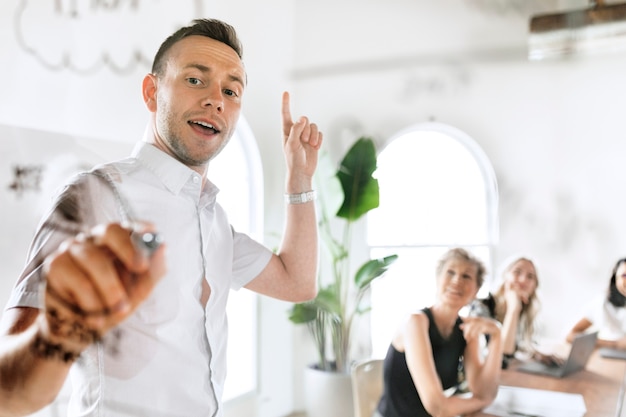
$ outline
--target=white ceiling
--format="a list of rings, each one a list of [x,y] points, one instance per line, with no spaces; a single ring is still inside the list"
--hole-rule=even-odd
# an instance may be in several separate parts
[[[295,43],[301,46],[295,51],[295,66],[293,76],[297,78],[305,78],[326,73],[349,71],[359,68],[435,63],[443,61],[471,61],[475,62],[527,60],[530,17],[539,14],[553,13],[590,7],[589,0],[343,0],[317,0],[296,2]],[[319,48],[327,44],[333,44],[333,48]]]

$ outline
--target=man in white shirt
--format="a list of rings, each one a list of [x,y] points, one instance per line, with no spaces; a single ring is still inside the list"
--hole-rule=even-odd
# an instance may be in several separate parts
[[[70,374],[72,382],[70,416],[220,416],[226,359],[227,322],[225,310],[229,289],[242,287],[286,301],[301,302],[316,295],[317,229],[312,182],[323,134],[304,117],[292,122],[287,92],[283,96],[283,147],[287,167],[286,190],[286,222],[282,244],[276,254],[232,228],[222,207],[216,203],[217,188],[206,177],[209,162],[225,147],[235,130],[247,81],[239,41],[233,28],[218,20],[199,19],[165,39],[155,57],[152,70],[143,80],[142,93],[151,118],[144,138],[129,158],[100,166],[75,177],[58,196],[54,205],[40,225],[30,250],[27,264],[6,307],[0,329],[0,416],[26,415],[42,408],[54,399]]]

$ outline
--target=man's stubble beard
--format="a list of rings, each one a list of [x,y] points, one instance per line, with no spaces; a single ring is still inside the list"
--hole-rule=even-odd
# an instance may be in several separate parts
[[[161,118],[159,125],[162,126],[163,138],[175,157],[184,164],[190,167],[196,167],[205,166],[225,148],[232,136],[232,134],[228,137],[224,139],[218,147],[212,150],[207,150],[207,154],[202,157],[194,156],[188,144],[182,139],[182,135],[175,129],[170,128],[173,126],[177,126],[174,115],[167,111],[167,115]]]

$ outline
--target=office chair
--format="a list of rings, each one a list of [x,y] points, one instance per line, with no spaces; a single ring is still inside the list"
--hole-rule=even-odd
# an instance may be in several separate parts
[[[355,417],[371,417],[383,392],[383,359],[368,359],[353,366],[351,374]]]

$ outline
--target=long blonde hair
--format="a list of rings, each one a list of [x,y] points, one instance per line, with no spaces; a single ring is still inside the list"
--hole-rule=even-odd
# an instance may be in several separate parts
[[[515,256],[507,259],[500,270],[501,283],[493,295],[495,300],[495,319],[502,323],[507,309],[504,293],[505,293],[506,275],[516,263],[523,260],[531,263],[535,271],[535,275],[537,284],[535,289],[529,298],[528,303],[523,305],[520,314],[519,325],[517,333],[518,348],[523,351],[533,351],[533,337],[535,329],[535,322],[539,309],[540,303],[537,294],[537,289],[539,285],[539,281],[537,269],[535,262],[531,259],[525,256]]]

